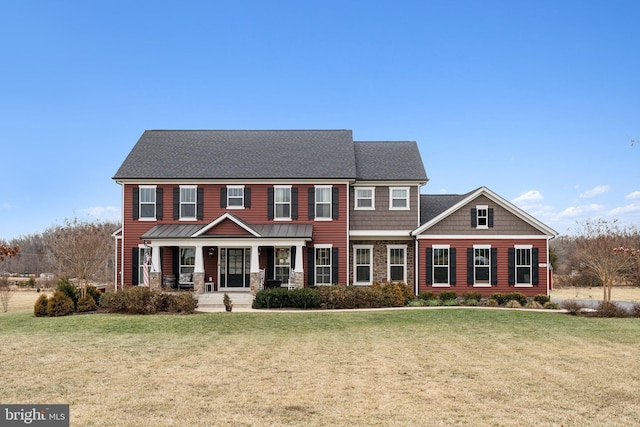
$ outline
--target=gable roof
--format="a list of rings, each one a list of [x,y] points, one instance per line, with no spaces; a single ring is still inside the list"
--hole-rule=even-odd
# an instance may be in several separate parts
[[[501,197],[486,187],[484,186],[463,195],[421,195],[421,226],[414,230],[411,234],[415,236],[420,234],[449,216],[465,205],[482,195],[483,195],[513,214],[533,227],[537,229],[543,234],[549,236],[557,236],[557,232],[505,199]],[[424,206],[433,203],[432,207]]]
[[[266,179],[317,178],[354,179],[356,175],[352,132],[348,130],[149,130],[144,132],[113,178],[117,180],[122,179]]]
[[[416,142],[410,141],[378,141],[374,142],[368,141],[354,141],[357,180],[371,181],[384,180],[417,181],[425,182],[428,180]]]

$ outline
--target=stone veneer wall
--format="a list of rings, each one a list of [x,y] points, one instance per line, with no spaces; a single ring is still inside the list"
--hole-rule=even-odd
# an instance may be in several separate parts
[[[387,247],[390,245],[405,245],[407,253],[406,258],[407,264],[406,268],[407,284],[412,287],[414,286],[414,246],[412,241],[402,240],[375,240],[360,240],[356,241],[351,241],[349,259],[349,270],[350,274],[349,279],[350,284],[353,284],[354,276],[353,254],[354,254],[353,245],[373,245],[373,281],[383,283],[387,277]]]

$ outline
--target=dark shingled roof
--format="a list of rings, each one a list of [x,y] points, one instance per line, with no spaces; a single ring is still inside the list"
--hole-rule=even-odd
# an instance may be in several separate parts
[[[427,182],[427,177],[421,157],[416,142],[393,141],[385,142],[374,142],[354,141],[356,161],[356,172],[358,180],[372,181],[381,180],[420,181]]]
[[[441,194],[437,195],[421,194],[420,205],[421,210],[420,215],[420,224],[424,224],[433,219],[470,195],[472,192],[463,195],[451,194]]]
[[[351,130],[150,130],[144,132],[113,178],[120,179],[262,179],[320,178],[352,179],[356,177],[355,157]]]

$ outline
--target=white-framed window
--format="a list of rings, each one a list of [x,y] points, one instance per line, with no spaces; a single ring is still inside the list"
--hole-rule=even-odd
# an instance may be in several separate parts
[[[282,248],[275,248],[274,253],[274,276],[275,280],[279,280],[284,283],[288,282],[290,277],[291,259],[291,248],[287,247]]]
[[[389,245],[387,248],[387,276],[389,281],[394,282],[402,282],[406,283],[407,248],[407,245]]]
[[[315,246],[315,285],[331,285],[332,283],[332,246]]]
[[[476,206],[476,227],[480,229],[488,228],[489,222],[488,223],[489,214],[489,210],[487,205],[480,205]]]
[[[274,219],[287,220],[291,220],[291,186],[274,186]]]
[[[515,245],[515,280],[516,278],[515,286],[526,286],[524,287],[532,286],[532,245]]]
[[[244,185],[227,185],[227,199],[226,204],[227,208],[232,209],[237,208],[235,209],[244,208],[245,204],[244,197]]]
[[[409,194],[410,192],[408,187],[390,187],[389,192],[389,210],[407,210],[410,208],[409,203]]]
[[[315,219],[332,219],[332,186],[315,186]]]
[[[139,188],[139,220],[156,220],[156,186],[144,186],[140,185]]]
[[[150,274],[151,270],[152,250],[151,246],[139,245],[138,258],[138,264],[139,268],[138,277],[138,285],[142,286],[145,285],[145,264],[146,266],[146,274]]]
[[[196,220],[197,193],[197,186],[180,186],[180,220]]]
[[[373,269],[372,264],[373,246],[371,245],[354,245],[353,259],[354,263],[354,285],[372,285]]]
[[[483,287],[491,287],[491,245],[474,245],[473,250],[474,286]]]
[[[355,210],[375,210],[375,187],[355,187]]]
[[[432,275],[433,281],[432,286],[437,287],[443,287],[450,286],[450,245],[433,245],[432,250],[432,269],[433,267]]]
[[[195,255],[196,247],[180,247],[179,250],[179,279],[178,277],[179,284],[189,284],[193,283],[193,275],[195,268]]]

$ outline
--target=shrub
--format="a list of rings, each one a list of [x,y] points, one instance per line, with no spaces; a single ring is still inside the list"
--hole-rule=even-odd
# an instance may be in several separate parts
[[[124,295],[125,290],[120,292],[107,292],[101,296],[99,304],[100,307],[103,308],[109,312],[116,313],[126,313],[126,305]]]
[[[514,299],[507,301],[507,303],[505,305],[506,308],[521,308],[522,306],[518,300]]]
[[[470,306],[477,306],[479,303],[480,302],[476,299],[470,298],[466,299],[465,300],[465,305]]]
[[[550,301],[550,299],[547,295],[541,294],[537,294],[539,295],[535,295],[533,299],[537,302],[543,305]]]
[[[57,285],[56,290],[61,292],[72,300],[74,309],[75,310],[77,306],[78,300],[80,296],[80,292],[77,286],[69,281],[69,278],[66,276],[62,276],[59,280]]]
[[[457,298],[455,299],[447,299],[443,301],[442,305],[445,306],[458,306],[459,304]]]
[[[165,311],[179,313],[190,314],[194,313],[198,305],[198,300],[189,292],[185,293],[180,293],[176,295],[170,295],[174,301],[170,306],[173,310],[167,310]],[[156,293],[156,299],[161,296],[168,295],[164,293]]]
[[[498,300],[497,300],[494,298],[489,298],[487,301],[486,306],[489,307],[498,307],[499,305]]]
[[[423,300],[433,300],[438,298],[436,294],[432,292],[423,292],[418,295],[418,299]]]
[[[165,312],[174,313],[179,312],[177,305],[177,299],[176,295],[171,294],[162,292],[159,292],[154,295],[153,304],[154,302],[155,312]],[[185,294],[191,296],[190,294]]]
[[[427,307],[428,306],[440,306],[441,302],[439,299],[429,299],[431,300],[426,300]]]
[[[543,306],[540,302],[533,300],[534,301],[529,301],[524,307],[528,309],[542,309],[543,307]]]
[[[65,294],[61,291],[55,291],[52,297],[48,300],[47,305],[47,315],[53,317],[66,316],[74,311],[74,304],[71,298],[70,298]]]
[[[293,306],[293,307],[302,309],[315,308],[319,307],[319,302],[318,293],[314,290],[306,288],[301,288],[299,289],[295,289],[291,291],[290,300]]]
[[[622,318],[629,317],[629,312],[625,309],[619,305],[614,302],[601,302],[597,310],[597,314],[603,317],[618,318]]]
[[[516,300],[522,306],[527,304],[528,300],[524,294],[517,292],[512,293],[495,293],[491,294],[490,298],[495,299],[499,305],[506,305],[509,301]]]
[[[92,296],[91,296],[87,294],[86,295],[82,297],[78,300],[77,307],[77,311],[79,312],[83,312],[94,311],[98,309],[98,307]]]
[[[543,305],[543,308],[546,309],[556,310],[560,309],[560,307],[557,303],[549,301]]]
[[[37,317],[42,317],[47,316],[48,297],[45,293],[41,293],[43,294],[40,294],[36,301],[34,305],[34,315]]]
[[[636,318],[640,318],[640,303],[634,303],[632,306],[630,313],[631,316]]]
[[[414,297],[413,291],[411,287],[402,282],[389,282],[382,285],[375,283],[373,284],[372,288],[380,288],[385,297],[386,302],[385,306],[398,307],[405,306],[409,300],[413,299]]]
[[[148,287],[142,286],[133,286],[123,291],[122,294],[124,301],[126,313],[133,314],[151,314],[155,313],[154,294]]]
[[[289,292],[293,292],[286,289],[277,288],[272,289],[267,289],[261,290],[257,293],[253,303],[253,307],[258,309],[263,308],[281,308],[289,306],[289,298],[287,294]]]
[[[575,315],[579,314],[584,308],[585,307],[581,304],[573,300],[565,300],[561,303],[561,307],[566,310],[568,314]]]
[[[417,298],[419,299],[415,299],[408,302],[408,306],[411,307],[422,307],[427,306],[427,300],[421,299]]]
[[[455,299],[457,299],[457,293],[454,291],[444,291],[439,294],[439,299],[444,302],[445,301]]]
[[[98,305],[102,294],[95,286],[91,285],[87,285],[85,288],[85,295],[88,295],[92,297],[96,305]]]
[[[463,292],[461,295],[464,300],[466,305],[469,305],[467,300],[475,300],[477,306],[477,302],[481,300],[482,296],[480,292]]]

